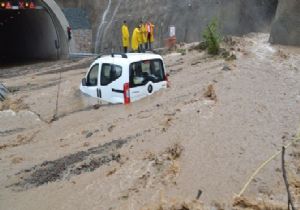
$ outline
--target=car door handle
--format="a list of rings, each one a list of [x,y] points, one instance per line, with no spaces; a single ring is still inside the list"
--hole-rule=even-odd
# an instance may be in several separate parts
[[[100,98],[102,97],[101,93],[101,89],[97,88],[97,97]]]

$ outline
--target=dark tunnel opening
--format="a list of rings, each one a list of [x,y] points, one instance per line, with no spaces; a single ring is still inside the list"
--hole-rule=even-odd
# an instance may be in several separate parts
[[[56,59],[67,58],[69,54],[69,46],[66,32],[69,25],[62,12],[55,1],[27,0],[12,0],[2,1],[0,0],[0,67],[3,66],[19,65],[41,61],[56,60]]]
[[[59,57],[59,53],[57,46],[59,39],[55,26],[49,14],[43,9],[37,10],[0,10],[0,40],[1,44],[0,51],[0,60],[1,64],[27,61],[28,62],[38,60],[51,59],[55,59]]]

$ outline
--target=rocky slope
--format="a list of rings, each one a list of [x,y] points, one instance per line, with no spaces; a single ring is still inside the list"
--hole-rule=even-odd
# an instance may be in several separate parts
[[[191,42],[199,40],[204,29],[211,19],[216,18],[219,20],[220,29],[223,34],[234,34],[239,35],[251,32],[260,31],[266,32],[270,30],[270,25],[275,15],[277,6],[277,0],[254,0],[250,1],[236,0],[229,0],[225,1],[215,0],[154,0],[150,1],[146,0],[84,0],[77,0],[71,1],[61,0],[57,0],[61,7],[82,7],[88,12],[93,28],[93,34],[96,51],[110,51],[112,47],[116,50],[120,48],[121,43],[120,34],[120,27],[124,18],[130,23],[130,30],[132,31],[134,26],[138,24],[140,20],[151,20],[156,26],[156,47],[164,45],[164,41],[168,36],[169,26],[172,25],[176,26],[176,36],[179,42]],[[114,33],[114,36],[109,35]]]
[[[275,43],[291,45],[300,45],[300,1],[296,0],[280,0],[279,3],[276,15],[273,23],[272,26],[270,39],[271,43]]]

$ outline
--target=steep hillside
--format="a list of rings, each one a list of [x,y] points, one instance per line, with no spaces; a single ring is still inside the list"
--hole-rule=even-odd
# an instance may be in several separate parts
[[[273,43],[285,44],[290,45],[300,45],[300,1],[298,0],[280,0],[279,3],[275,19],[272,25],[271,35],[270,40]]]
[[[119,49],[121,44],[120,35],[120,26],[125,18],[130,25],[131,32],[134,26],[138,24],[140,20],[151,20],[156,26],[156,46],[160,46],[164,45],[164,40],[168,35],[169,25],[176,25],[176,35],[179,42],[186,42],[199,41],[203,29],[212,18],[218,18],[221,30],[225,34],[232,34],[241,35],[249,32],[262,31],[266,32],[270,30],[270,25],[274,17],[277,6],[277,0],[253,0],[249,1],[239,0],[229,0],[225,1],[215,0],[153,0],[151,1],[145,0],[77,0],[71,1],[61,0],[57,0],[61,7],[83,7],[88,13],[93,26],[93,40],[96,51],[110,51],[112,48]]]

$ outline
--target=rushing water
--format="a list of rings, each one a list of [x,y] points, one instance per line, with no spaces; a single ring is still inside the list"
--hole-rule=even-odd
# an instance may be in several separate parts
[[[97,35],[95,43],[95,52],[98,53],[102,51],[103,50],[103,46],[101,44],[103,39],[106,35],[107,30],[111,25],[114,20],[114,18],[117,13],[122,2],[122,0],[119,0],[112,13],[111,17],[109,17],[110,12],[111,8],[111,0],[109,0],[108,6],[107,7],[103,14],[101,21],[101,22],[98,28]]]
[[[108,14],[111,7],[111,4],[112,0],[109,0],[108,5],[102,16],[101,21],[98,28],[97,33],[96,39],[95,42],[95,52],[98,53],[99,53],[100,49],[99,50],[101,41],[104,31],[106,21],[107,23],[106,19]]]

